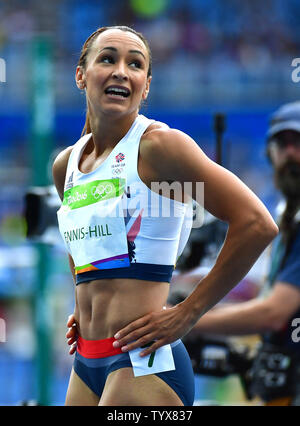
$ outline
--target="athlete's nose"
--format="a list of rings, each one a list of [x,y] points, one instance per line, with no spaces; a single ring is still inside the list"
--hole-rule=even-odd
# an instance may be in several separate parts
[[[113,72],[113,78],[120,80],[127,80],[128,78],[126,71],[125,64],[121,61],[117,63],[115,68]]]

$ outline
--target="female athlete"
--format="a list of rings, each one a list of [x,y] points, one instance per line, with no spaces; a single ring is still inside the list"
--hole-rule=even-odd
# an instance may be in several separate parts
[[[75,358],[66,397],[66,405],[165,405],[169,406],[192,405],[194,397],[194,375],[188,355],[180,339],[189,332],[199,318],[228,293],[244,276],[277,233],[277,227],[264,205],[235,175],[210,160],[190,137],[184,133],[139,114],[140,105],[148,96],[152,77],[150,48],[143,35],[128,27],[103,27],[93,33],[84,44],[76,71],[76,85],[86,94],[87,114],[83,135],[77,142],[60,153],[53,163],[53,175],[55,184],[62,201],[58,214],[59,228],[67,248],[75,285],[75,310],[69,325],[74,323],[78,334]],[[188,236],[187,213],[191,199],[199,200],[200,181],[205,185],[204,209],[229,224],[225,241],[214,266],[189,296],[181,304],[165,309],[172,272]],[[76,340],[72,330],[69,335],[71,344]]]

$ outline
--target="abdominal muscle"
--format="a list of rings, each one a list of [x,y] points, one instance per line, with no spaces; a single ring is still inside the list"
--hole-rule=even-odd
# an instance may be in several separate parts
[[[133,321],[151,312],[162,310],[166,303],[169,290],[169,284],[165,282],[157,282],[129,279],[110,279],[106,280],[97,280],[77,285],[75,292],[76,300],[75,317],[80,336],[88,340],[95,340],[113,337],[115,333]]]

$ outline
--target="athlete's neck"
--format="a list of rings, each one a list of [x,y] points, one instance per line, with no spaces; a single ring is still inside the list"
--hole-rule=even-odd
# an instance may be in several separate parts
[[[127,133],[131,127],[138,114],[136,113],[122,117],[118,116],[106,116],[100,117],[99,115],[95,116],[90,112],[90,124],[92,135],[93,147],[96,156],[100,156],[104,151],[108,150],[112,150],[116,145]]]

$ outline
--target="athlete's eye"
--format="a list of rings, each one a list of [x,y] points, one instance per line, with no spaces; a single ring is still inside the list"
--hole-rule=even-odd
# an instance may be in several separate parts
[[[114,61],[113,57],[108,55],[107,55],[100,57],[100,62],[109,63],[113,63]]]
[[[134,67],[137,68],[141,68],[142,66],[141,62],[139,60],[135,60],[131,62],[130,63],[129,65]]]

